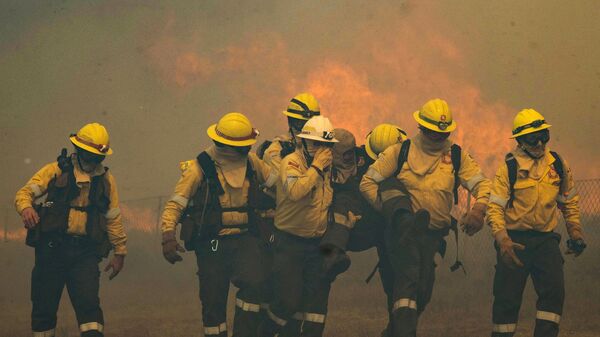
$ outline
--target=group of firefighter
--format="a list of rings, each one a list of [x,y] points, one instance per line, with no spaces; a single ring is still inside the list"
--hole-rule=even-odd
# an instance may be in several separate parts
[[[334,127],[328,118],[321,115],[318,102],[311,94],[303,93],[292,98],[283,114],[287,117],[288,132],[262,144],[255,153],[249,152],[260,134],[245,115],[234,112],[226,114],[206,131],[213,143],[192,160],[180,162],[181,176],[162,213],[162,248],[165,259],[173,264],[183,259],[179,254],[190,250],[196,254],[204,335],[227,337],[227,306],[230,283],[237,287],[232,336],[323,336],[332,282],[351,265],[347,252],[359,252],[375,248],[379,259],[377,266],[387,300],[388,322],[381,336],[400,337],[417,335],[417,321],[431,299],[435,276],[435,254],[444,255],[448,231],[461,229],[471,237],[487,223],[492,229],[497,257],[493,291],[494,298],[492,336],[514,336],[526,280],[531,276],[538,296],[534,337],[557,337],[564,299],[563,257],[559,248],[560,236],[556,231],[559,210],[563,215],[569,236],[566,254],[580,255],[586,247],[581,230],[578,200],[570,168],[564,158],[548,148],[550,124],[534,109],[521,110],[515,117],[511,136],[517,143],[499,167],[493,182],[485,177],[474,158],[448,138],[458,125],[446,101],[432,98],[413,114],[420,131],[412,137],[393,123],[375,126],[360,147],[351,131]],[[98,263],[114,249],[114,254],[105,270],[112,270],[111,279],[122,270],[127,249],[115,179],[102,162],[112,151],[105,127],[92,122],[70,137],[75,152],[69,155],[64,148],[57,161],[44,166],[17,193],[15,203],[27,230],[27,244],[36,248],[31,283],[33,337],[54,337],[60,296],[66,284],[83,337],[103,336],[104,322],[98,296],[100,273]],[[468,190],[475,203],[462,217],[456,213],[459,185]],[[178,226],[185,250],[176,236]]]

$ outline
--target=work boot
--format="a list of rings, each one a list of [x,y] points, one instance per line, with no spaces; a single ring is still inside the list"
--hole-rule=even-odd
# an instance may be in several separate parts
[[[342,250],[336,247],[334,247],[328,250],[324,249],[321,250],[324,255],[323,262],[323,273],[325,278],[332,281],[340,274],[346,271],[351,265],[351,261],[348,255]]]
[[[349,267],[351,263],[350,259],[345,252],[345,249],[348,243],[350,232],[349,228],[343,225],[337,223],[333,223],[328,225],[327,231],[321,240],[319,248],[321,253],[323,256],[323,273],[326,278],[332,281],[336,278],[336,276],[346,271]]]

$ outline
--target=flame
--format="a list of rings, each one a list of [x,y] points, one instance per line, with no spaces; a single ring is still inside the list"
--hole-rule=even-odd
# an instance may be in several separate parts
[[[418,131],[412,113],[420,108],[427,100],[438,97],[448,101],[458,126],[452,138],[475,157],[488,176],[493,175],[508,151],[515,145],[509,138],[513,115],[518,111],[504,102],[491,99],[479,89],[469,61],[470,41],[447,22],[434,1],[373,6],[372,10],[377,18],[377,25],[368,20],[361,22],[348,48],[324,46],[319,50],[309,43],[287,40],[282,34],[266,31],[256,31],[216,43],[202,34],[210,34],[210,27],[204,27],[201,23],[182,25],[189,29],[188,35],[174,28],[179,20],[175,14],[169,14],[154,36],[145,54],[149,62],[167,87],[176,88],[175,98],[185,97],[195,87],[210,87],[224,97],[229,111],[240,111],[248,114],[252,120],[267,127],[283,129],[285,120],[277,117],[275,126],[273,116],[287,104],[288,99],[298,92],[310,91],[320,100],[322,114],[331,118],[334,126],[346,128],[354,133],[359,143],[373,127],[382,122],[396,123],[413,135]]]

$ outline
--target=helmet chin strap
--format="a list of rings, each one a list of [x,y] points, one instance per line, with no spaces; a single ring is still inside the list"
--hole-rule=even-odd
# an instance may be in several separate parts
[[[303,147],[303,153],[307,162],[307,165],[310,167],[314,158],[310,155],[308,151],[308,147],[305,139],[303,137],[301,140]]]
[[[294,133],[292,128],[290,127],[289,126],[289,131],[291,138],[292,143],[295,145],[297,145],[297,141]]]

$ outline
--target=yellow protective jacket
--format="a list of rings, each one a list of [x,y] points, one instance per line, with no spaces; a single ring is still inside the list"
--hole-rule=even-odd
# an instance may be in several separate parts
[[[62,174],[57,162],[46,165],[41,169],[16,193],[15,202],[16,210],[20,214],[27,208],[32,207],[35,200],[45,195],[47,192],[48,185],[52,179]],[[127,255],[126,245],[127,239],[122,222],[122,218],[119,206],[119,198],[115,178],[110,172],[106,172],[106,178],[108,180],[110,187],[109,195],[110,199],[109,209],[105,215],[107,222],[107,231],[109,239],[114,248],[114,253],[118,255]],[[100,164],[94,172],[89,174],[81,170],[77,160],[73,156],[73,171],[77,185],[80,189],[80,194],[71,202],[71,206],[78,207],[87,207],[89,202],[90,183],[92,177],[104,174],[105,170]],[[70,209],[67,230],[67,234],[74,235],[86,235],[86,231],[87,213],[76,209]]]
[[[263,160],[266,164],[270,166],[273,171],[279,174],[279,171],[282,159],[281,156],[282,147],[280,141],[289,142],[291,139],[290,135],[282,135],[273,139],[271,143],[265,151],[263,156]]]
[[[378,184],[391,176],[396,172],[401,144],[396,144],[387,148],[371,166],[363,177],[360,185],[360,189],[364,197],[377,209],[381,209],[382,202],[392,197],[401,196],[408,192],[413,210],[425,209],[431,213],[430,228],[435,229],[444,229],[451,225],[451,212],[454,202],[453,190],[454,186],[454,176],[450,150],[444,153],[422,174],[415,173],[408,162],[412,151],[421,151],[417,142],[413,141],[410,149],[408,158],[397,177],[406,189],[406,192],[394,191],[385,195],[379,195]],[[460,184],[472,193],[477,202],[487,204],[492,183],[483,175],[479,166],[469,154],[463,149],[461,153],[461,163],[459,174]],[[449,141],[448,148],[452,145]]]
[[[562,183],[553,165],[555,160],[547,148],[545,157],[535,160],[531,158],[521,149],[518,147],[511,152],[517,161],[517,179],[514,186],[514,199],[511,207],[507,206],[510,196],[510,190],[507,164],[500,165],[495,177],[488,206],[486,222],[490,225],[494,236],[505,235],[507,230],[550,232],[554,230],[558,223],[558,212],[561,211],[565,219],[568,232],[571,238],[577,239],[583,237],[580,222],[579,197],[574,188],[574,182],[571,171],[566,161],[562,158],[565,178]]]
[[[173,194],[170,200],[166,204],[161,219],[161,228],[162,232],[175,230],[183,212],[186,208],[190,199],[194,196],[203,180],[204,175],[200,166],[196,159],[181,162],[182,175],[177,183]],[[224,192],[219,198],[221,207],[226,208],[247,207],[248,195],[250,184],[249,179],[245,179],[241,188],[234,188],[228,183],[221,167],[215,161],[215,166],[218,178],[223,188]],[[266,188],[269,183],[275,184],[276,180],[276,176],[271,174],[271,168],[257,157],[254,153],[249,153],[248,158],[257,174],[258,181]],[[222,222],[223,226],[231,226],[248,224],[248,214],[243,212],[232,211],[222,213]],[[219,232],[219,235],[226,235],[239,233],[239,228],[233,228],[229,229],[225,228]],[[206,152],[212,157],[211,147]],[[245,170],[238,172],[245,177]]]
[[[277,206],[275,216],[275,226],[280,230],[305,238],[321,237],[326,231],[328,219],[328,211],[332,201],[333,193],[331,182],[331,170],[324,172],[323,176],[314,168],[308,166],[301,149],[296,149],[296,151],[288,155],[282,160],[280,168],[280,178],[277,184]]]

